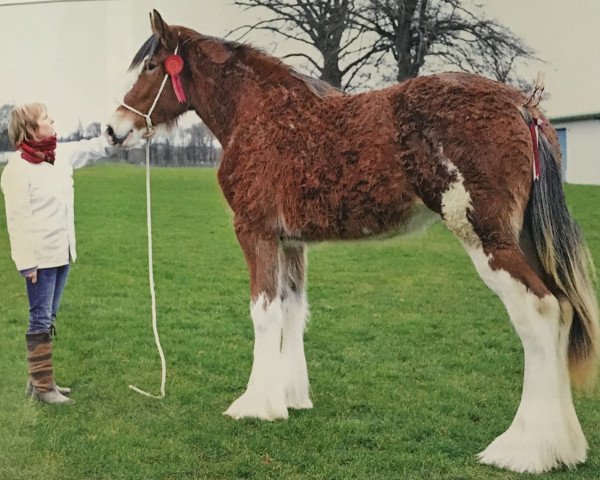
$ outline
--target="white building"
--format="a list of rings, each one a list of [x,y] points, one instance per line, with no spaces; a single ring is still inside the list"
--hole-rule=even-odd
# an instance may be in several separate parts
[[[562,167],[564,181],[577,184],[595,184],[600,185],[600,112],[595,113],[558,117],[550,119],[558,134],[561,147],[563,163]]]

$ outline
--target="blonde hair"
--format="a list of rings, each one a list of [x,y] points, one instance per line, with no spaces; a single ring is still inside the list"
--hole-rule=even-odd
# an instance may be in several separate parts
[[[31,139],[30,131],[35,131],[38,127],[38,120],[47,110],[46,106],[41,103],[31,103],[15,106],[10,113],[10,118],[8,126],[8,133],[11,144],[16,149],[21,142]]]

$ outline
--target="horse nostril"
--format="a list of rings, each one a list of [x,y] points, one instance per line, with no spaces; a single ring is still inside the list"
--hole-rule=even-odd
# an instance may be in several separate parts
[[[106,135],[111,139],[112,145],[120,145],[123,141],[124,140],[118,138],[115,131],[114,130],[111,125],[107,125],[106,131]]]

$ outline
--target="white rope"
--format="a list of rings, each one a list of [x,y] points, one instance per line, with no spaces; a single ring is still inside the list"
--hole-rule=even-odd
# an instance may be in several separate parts
[[[164,88],[166,83],[169,76],[168,74],[165,74],[158,93],[154,100],[154,101],[147,115],[146,116],[146,120],[148,121],[157,103]]]
[[[154,133],[154,131],[151,119],[151,115],[162,93],[167,81],[169,75],[167,73],[164,77],[158,92],[147,114],[145,114],[122,102],[119,102],[122,106],[139,115],[145,118],[147,126],[146,141],[146,176],[147,218],[148,253],[149,275],[149,283],[151,295],[152,324],[155,341],[161,360],[161,380],[160,397],[142,390],[130,384],[129,388],[143,395],[154,398],[161,399],[165,397],[166,370],[166,363],[164,353],[161,346],[157,325],[156,302],[155,287],[153,271],[151,212],[150,166],[150,139]],[[177,45],[174,54],[177,54],[179,45]]]
[[[153,257],[151,215],[151,201],[150,178],[150,139],[148,139],[146,146],[146,170],[147,224],[148,250],[149,278],[149,283],[151,295],[152,324],[155,341],[161,360],[161,378],[160,397],[142,390],[130,384],[129,388],[141,394],[149,397],[161,399],[165,397],[166,369],[166,363],[164,353],[161,346],[157,325],[156,302],[155,287],[153,271]]]

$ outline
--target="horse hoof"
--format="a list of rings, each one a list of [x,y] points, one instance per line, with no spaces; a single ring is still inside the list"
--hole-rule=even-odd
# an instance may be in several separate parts
[[[478,456],[481,463],[492,465],[520,473],[533,473],[538,474],[546,472],[558,467],[565,466],[572,468],[581,463],[585,462],[587,455],[587,443],[582,434],[576,438],[546,435],[538,431],[528,434],[524,432],[516,432],[511,428],[497,438],[482,452]]]
[[[293,409],[311,409],[313,408],[313,404],[310,398],[303,399],[291,398],[288,395],[287,400],[287,407]]]
[[[309,387],[307,374],[304,379],[295,382],[291,382],[284,388],[287,408],[295,409],[310,409],[314,407],[309,395]],[[291,374],[289,378],[293,378]]]
[[[248,418],[256,418],[271,421],[279,419],[288,419],[288,413],[284,398],[279,399],[271,397],[271,398],[246,392],[232,403],[230,407],[223,413],[235,419]]]

